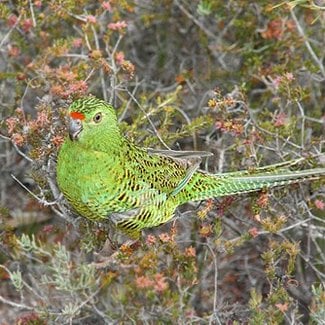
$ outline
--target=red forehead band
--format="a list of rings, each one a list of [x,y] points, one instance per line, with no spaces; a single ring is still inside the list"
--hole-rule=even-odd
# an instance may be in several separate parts
[[[85,115],[83,113],[77,112],[71,112],[70,115],[71,118],[74,119],[83,120],[85,119]]]

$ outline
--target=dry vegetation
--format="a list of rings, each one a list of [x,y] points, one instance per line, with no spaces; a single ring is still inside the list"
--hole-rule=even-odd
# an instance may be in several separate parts
[[[214,200],[182,206],[173,222],[145,232],[141,240],[133,246],[120,245],[126,239],[106,225],[90,223],[73,214],[58,191],[55,180],[55,163],[57,151],[65,136],[64,116],[67,105],[75,98],[90,93],[113,103],[116,107],[123,132],[138,144],[154,148],[209,151],[215,154],[202,163],[201,168],[213,172],[233,171],[302,158],[298,168],[310,168],[324,165],[324,123],[325,80],[324,51],[325,9],[323,0],[275,1],[165,0],[161,1],[19,0],[0,1],[0,311],[0,324],[176,324],[321,324],[325,318],[325,243],[324,234],[325,188],[321,180],[266,192]],[[98,268],[98,263],[108,254],[114,249],[114,259]]]

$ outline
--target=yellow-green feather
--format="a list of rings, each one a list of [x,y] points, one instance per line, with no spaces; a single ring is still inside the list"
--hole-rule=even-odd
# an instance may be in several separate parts
[[[144,149],[137,147],[122,136],[119,129],[115,112],[113,107],[105,102],[94,97],[87,97],[76,101],[69,107],[69,112],[79,112],[85,115],[81,136],[76,142],[67,138],[59,151],[57,167],[57,182],[64,195],[76,211],[81,215],[92,220],[111,220],[123,230],[134,236],[143,228],[156,226],[170,220],[179,205],[192,200],[202,200],[210,198],[243,193],[302,181],[306,179],[316,178],[325,175],[325,168],[297,171],[289,171],[282,168],[274,171],[270,168],[261,169],[252,174],[247,171],[216,175],[209,174],[199,171],[188,173],[189,167],[179,160],[170,158],[164,155],[150,154]],[[103,121],[97,125],[92,122],[93,115],[99,111],[103,114]]]

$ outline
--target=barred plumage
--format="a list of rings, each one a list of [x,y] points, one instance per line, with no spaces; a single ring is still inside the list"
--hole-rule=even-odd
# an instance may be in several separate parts
[[[75,101],[69,108],[70,119],[69,130],[69,136],[60,149],[57,167],[57,179],[59,187],[74,209],[83,216],[92,220],[110,220],[123,230],[133,236],[137,236],[142,229],[159,225],[171,219],[177,206],[186,202],[236,194],[245,193],[267,188],[295,183],[308,179],[318,178],[325,175],[325,168],[296,171],[290,171],[281,165],[276,169],[272,166],[260,168],[254,172],[244,171],[221,174],[210,174],[199,171],[178,159],[174,159],[165,155],[152,153],[145,149],[137,147],[122,136],[119,129],[116,115],[113,107],[105,102],[94,97],[87,97]]]

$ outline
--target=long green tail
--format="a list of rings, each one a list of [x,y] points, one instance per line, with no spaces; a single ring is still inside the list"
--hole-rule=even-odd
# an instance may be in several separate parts
[[[325,176],[325,168],[317,168],[308,170],[296,171],[280,170],[251,174],[245,171],[211,175],[212,174],[195,173],[184,190],[180,193],[182,202],[200,200],[204,200],[210,198],[239,194],[291,184],[313,179],[318,179]]]

